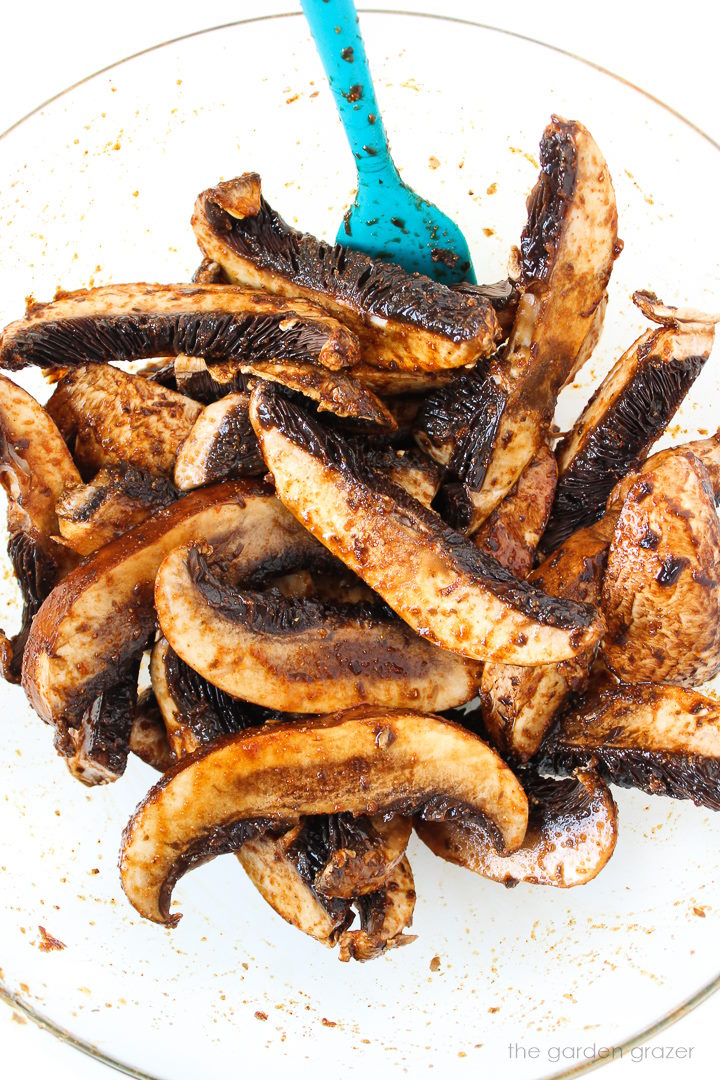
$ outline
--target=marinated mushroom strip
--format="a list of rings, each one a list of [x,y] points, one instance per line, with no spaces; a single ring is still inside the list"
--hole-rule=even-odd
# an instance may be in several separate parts
[[[461,468],[457,480],[465,486],[467,531],[474,532],[516,483],[521,473],[547,437],[560,389],[577,370],[580,360],[586,360],[598,334],[598,311],[602,309],[614,259],[619,253],[615,197],[608,167],[592,136],[581,124],[553,117],[540,142],[540,177],[528,199],[528,220],[520,242],[522,296],[518,303],[513,328],[505,351],[489,363],[488,376],[495,384],[500,418],[483,471],[464,475]]]
[[[25,318],[9,324],[0,337],[0,369],[17,370],[29,365],[47,368],[70,367],[91,362],[130,361],[182,354],[213,360],[233,360],[250,357],[256,360],[313,360],[335,371],[359,362],[359,344],[352,333],[317,306],[296,298],[288,300],[232,285],[194,284],[155,285],[139,283],[107,286],[63,294],[50,303],[28,305]]]
[[[477,547],[494,558],[519,578],[526,578],[533,568],[536,552],[551,512],[557,484],[557,466],[555,457],[548,447],[544,445],[522,473],[515,486],[472,538]]]
[[[149,687],[139,695],[133,717],[129,740],[130,752],[157,771],[163,773],[167,771],[176,759],[169,741],[163,717],[153,690]]]
[[[154,646],[151,659],[151,681],[173,751],[177,759],[224,735],[240,732],[250,727],[260,726],[276,713],[225,693],[184,662],[172,649],[166,639],[162,638]]]
[[[417,449],[401,450],[397,451],[391,448],[368,448],[365,452],[365,460],[371,468],[383,474],[387,479],[401,488],[408,494],[429,509],[440,486],[441,473],[439,467],[427,456]]]
[[[511,329],[520,293],[517,282],[507,278],[494,283],[478,285],[462,282],[451,286],[453,291],[471,298],[482,299],[490,302],[494,310],[502,331],[506,337]]]
[[[304,526],[384,599],[392,609],[420,635],[446,649],[474,659],[499,659],[526,665],[568,659],[594,644],[604,628],[599,614],[587,605],[551,598],[532,585],[521,582],[465,538],[449,529],[438,516],[364,464],[341,439],[321,426],[271,386],[257,386],[251,396],[251,419],[267,465],[274,477],[278,496]]]
[[[45,409],[29,394],[11,380],[0,375],[0,483],[7,497],[8,553],[23,599],[22,627],[12,639],[0,630],[0,668],[4,679],[19,682],[24,647],[32,621],[40,605],[59,578],[72,564],[74,558],[52,539],[58,533],[58,522],[55,509],[58,497],[66,485],[80,484],[81,479],[60,433]]]
[[[75,367],[61,379],[48,403],[48,412],[56,419],[67,441],[74,442],[74,452],[82,471],[88,476],[109,465],[126,464],[171,477],[177,454],[202,410],[201,404],[138,375],[133,375],[107,364],[87,364]]]
[[[419,837],[437,856],[511,888],[521,882],[567,888],[584,884],[596,877],[612,856],[617,841],[617,809],[607,785],[591,771],[578,771],[573,779],[559,780],[540,776],[535,770],[525,769],[518,774],[528,797],[529,807],[528,829],[522,846],[515,852],[505,855],[499,854],[485,831],[451,821],[440,823],[418,822],[416,828]]]
[[[356,902],[360,914],[361,926],[360,930],[347,930],[341,933],[339,939],[339,959],[344,962],[354,959],[363,962],[376,958],[390,949],[409,944],[416,940],[416,936],[403,933],[412,924],[416,895],[414,881],[408,859],[404,858],[394,869],[390,878],[378,892],[359,897]]]
[[[565,774],[580,768],[592,768],[607,782],[622,787],[635,787],[647,793],[691,800],[695,805],[720,810],[720,706],[717,700],[678,686],[646,683],[633,686],[621,685],[592,697],[578,699],[563,716],[541,747],[537,757],[538,767]]]
[[[703,367],[712,349],[714,338],[714,325],[709,321],[701,324],[698,314],[678,311],[675,324],[647,331],[620,358],[589,401],[572,430],[556,447],[560,476],[555,504],[542,544],[544,552],[551,551],[576,529],[591,524],[603,514],[609,494],[616,482],[639,466],[653,444],[665,430]],[[650,318],[659,319],[652,313],[663,309],[659,303],[645,309]]]
[[[498,844],[511,852],[523,843],[527,822],[527,802],[524,791],[509,768],[485,743],[459,727],[432,715],[369,708],[227,736],[179,761],[147,795],[126,827],[120,856],[121,878],[127,897],[139,913],[150,920],[174,926],[179,917],[169,913],[174,884],[187,869],[218,854],[239,849],[246,839],[270,828],[293,824],[302,816],[342,812],[358,815],[422,814],[427,819],[442,820],[446,817],[487,818],[497,832]]]
[[[334,814],[326,817],[306,818],[290,852],[303,848],[315,873],[313,884],[316,891],[326,897],[336,897],[352,900],[376,891],[382,887],[405,854],[412,830],[411,819],[403,817],[394,817],[387,821],[380,817],[355,817],[345,814]]]
[[[352,369],[354,378],[361,382],[369,389],[383,398],[425,394],[454,381],[458,374],[457,369],[451,368],[428,371],[420,371],[394,370],[377,368],[368,363],[362,362]]]
[[[205,407],[199,415],[177,455],[174,467],[174,482],[178,489],[185,491],[224,479],[247,476],[259,476],[267,470],[249,419],[249,393],[232,393]]]
[[[251,379],[240,371],[237,364],[223,361],[208,364],[204,358],[180,354],[174,359],[173,370],[177,390],[186,396],[205,405],[211,404],[229,395],[246,391]]]
[[[140,368],[133,372],[151,382],[156,383],[170,390],[178,392],[178,388],[174,370],[174,358],[160,358],[149,361]],[[66,373],[67,369],[58,369],[57,372],[52,370],[52,374],[58,373],[60,377]],[[46,379],[51,370],[46,369]]]
[[[102,692],[83,713],[78,727],[68,727],[64,746],[72,748],[72,753],[66,756],[66,763],[71,774],[88,787],[114,782],[125,772],[130,746],[130,738],[137,702],[139,659],[131,664],[121,678]]]
[[[178,491],[166,478],[128,464],[121,464],[101,469],[91,482],[65,489],[59,499],[56,508],[59,531],[64,543],[80,556],[87,556],[145,521],[159,510],[166,508],[178,499]]]
[[[229,284],[229,281],[220,265],[212,260],[204,257],[202,261],[193,274],[192,279],[193,283],[210,284],[220,284],[224,285]]]
[[[285,362],[275,364],[251,361],[240,366],[245,374],[262,380],[277,383],[308,398],[315,403],[318,412],[327,412],[339,417],[363,422],[367,425],[391,432],[396,428],[396,420],[380,399],[360,381],[345,372],[329,372],[318,364]]]
[[[248,876],[263,898],[281,918],[299,930],[330,948],[336,945],[340,936],[353,921],[354,915],[350,901],[338,898],[320,897],[302,875],[296,864],[286,853],[283,837],[277,838],[267,835],[253,838],[245,842],[236,854]]]
[[[720,529],[710,477],[699,459],[689,451],[679,449],[634,481],[622,506],[610,546],[602,593],[602,607],[607,619],[607,633],[602,647],[604,660],[615,675],[625,682],[670,682],[688,686],[699,685],[720,671]]]
[[[582,651],[573,661],[525,667],[502,663],[487,663],[483,671],[480,694],[484,720],[492,741],[502,752],[522,761],[528,760],[536,751],[571,691],[584,689],[595,651],[592,646]],[[577,532],[530,574],[528,579],[548,593],[586,603],[599,604],[607,558],[607,551],[617,517],[616,513],[585,529]]]
[[[32,625],[25,654],[22,683],[32,706],[46,722],[77,721],[82,712],[113,680],[115,672],[142,653],[155,629],[156,619],[153,603],[153,585],[158,568],[167,554],[180,544],[202,540],[213,542],[230,539],[244,550],[237,558],[254,564],[291,544],[315,545],[264,485],[247,481],[234,481],[192,493],[105,547],[62,580],[44,602]]]
[[[192,546],[175,549],[160,566],[155,585],[155,604],[160,625],[173,650],[204,678],[227,693],[282,712],[307,713],[331,712],[367,703],[379,706],[414,708],[427,713],[468,702],[478,690],[481,665],[444,651],[418,637],[383,604],[336,604],[310,599],[285,597],[277,590],[259,592],[231,585],[203,547]]]
[[[456,376],[452,381],[430,393],[421,403],[415,422],[413,432],[416,441],[422,450],[442,466],[449,466],[459,444],[472,428],[481,424],[493,406],[493,395],[497,395],[497,388],[486,379],[486,366],[482,365],[472,370]],[[476,437],[475,446],[477,451],[479,441]]]
[[[153,649],[151,664],[152,685],[164,719],[167,735],[177,760],[227,734],[240,732],[262,724],[277,714],[230,696],[210,683],[180,659],[164,638]],[[320,893],[315,885],[316,870],[311,872],[311,859],[297,858],[291,847],[303,826],[298,826],[282,837],[258,836],[244,844],[236,854],[253,884],[278,914],[298,929],[331,947],[336,943],[338,934],[350,924],[353,918],[349,903]],[[344,848],[345,876],[353,874],[353,856]],[[338,852],[327,846],[326,861]]]
[[[359,338],[364,363],[380,368],[411,372],[464,366],[491,352],[502,333],[492,304],[485,296],[462,294],[419,274],[409,274],[402,269],[340,245],[332,246],[290,227],[267,203],[261,193],[260,177],[253,172],[203,192],[196,201],[192,224],[202,252],[220,264],[230,280],[284,296],[303,297],[316,303],[348,326]]]

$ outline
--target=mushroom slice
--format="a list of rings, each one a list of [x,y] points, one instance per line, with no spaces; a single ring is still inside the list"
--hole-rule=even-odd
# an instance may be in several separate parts
[[[631,486],[623,504],[611,542],[602,593],[602,606],[609,624],[602,652],[609,669],[623,682],[659,681],[691,686],[712,678],[720,669],[720,530],[710,478],[700,460],[687,450],[676,450],[651,470],[646,470]]]
[[[457,368],[448,368],[429,371],[419,371],[393,370],[375,367],[370,363],[362,362],[352,369],[354,378],[361,382],[369,389],[384,399],[388,397],[425,394],[451,383],[457,378],[458,372]]]
[[[584,688],[595,650],[591,647],[581,652],[573,661],[527,667],[501,663],[487,663],[484,668],[481,685],[481,701],[484,720],[493,742],[500,750],[522,761],[528,760],[537,750],[545,734],[571,691]],[[616,513],[585,529],[577,532],[530,574],[528,579],[552,595],[592,604],[599,604],[609,544],[617,517]]]
[[[529,807],[528,829],[522,846],[515,852],[505,855],[498,853],[489,836],[480,828],[471,828],[452,821],[440,823],[418,822],[416,829],[421,840],[439,857],[510,887],[522,882],[566,888],[584,884],[596,877],[613,854],[617,838],[617,809],[610,790],[593,772],[578,771],[572,779],[558,780],[541,776],[533,770],[524,769],[519,775],[528,797]]]
[[[201,263],[193,274],[192,281],[196,283],[209,284],[230,284],[221,266],[212,260],[204,257]]]
[[[334,947],[343,931],[353,922],[351,902],[338,898],[320,897],[315,893],[292,858],[288,856],[282,839],[266,835],[249,838],[236,854],[246,873],[265,901],[286,921],[306,934],[330,948]]]
[[[502,331],[506,335],[510,332],[518,302],[520,293],[517,282],[508,278],[493,283],[480,285],[463,282],[451,286],[453,291],[468,297],[488,301],[492,304]]]
[[[613,263],[622,247],[618,240],[615,197],[608,167],[592,136],[581,124],[554,117],[544,132],[540,148],[541,173],[528,199],[528,221],[521,238],[521,295],[507,348],[488,365],[488,376],[496,385],[493,415],[499,413],[493,436],[479,461],[471,456],[459,463],[457,480],[467,486],[467,501],[472,505],[469,533],[476,530],[511,489],[547,437],[560,389],[587,358],[596,340]]]
[[[412,821],[408,818],[395,816],[386,821],[380,817],[354,816],[342,813],[325,816],[306,818],[288,853],[295,856],[300,850],[314,872],[313,888],[325,897],[337,897],[350,900],[378,890],[386,881],[405,853],[412,830]]]
[[[179,919],[169,911],[173,887],[183,872],[215,855],[240,848],[245,840],[274,826],[287,826],[303,816],[343,811],[353,815],[418,813],[441,821],[445,816],[488,817],[506,850],[515,850],[523,841],[527,823],[527,801],[522,788],[508,767],[487,745],[463,729],[440,718],[417,713],[366,709],[228,736],[180,761],[148,794],[125,829],[120,859],[122,885],[132,905],[147,919],[172,925]]]
[[[253,704],[225,693],[208,681],[179,657],[170,646],[166,639],[162,638],[155,644],[151,658],[151,678],[153,690],[164,720],[169,741],[176,758],[180,759],[202,745],[210,743],[224,735],[236,733],[262,724],[277,712],[258,708]]]
[[[288,300],[231,285],[191,284],[155,285],[140,283],[108,286],[62,294],[50,303],[29,305],[24,319],[8,324],[0,338],[0,367],[14,371],[31,364],[45,368],[69,367],[89,362],[126,361],[186,354],[212,360],[232,360],[251,357],[255,360],[313,360],[335,371],[359,360],[358,342],[351,332],[316,306],[301,299]]]
[[[248,173],[201,193],[196,202],[192,223],[201,251],[220,264],[230,280],[285,296],[302,296],[320,305],[330,314],[340,319],[358,336],[364,361],[374,367],[410,372],[463,366],[492,351],[501,333],[492,303],[485,296],[467,296],[418,274],[409,274],[400,268],[341,245],[332,246],[292,228],[263,200],[259,175]]]
[[[515,486],[494,511],[472,539],[478,548],[494,558],[518,577],[526,578],[533,568],[537,548],[550,515],[557,482],[557,463],[554,455],[546,444],[539,451],[523,472]]]
[[[242,364],[242,371],[259,379],[277,383],[301,394],[314,402],[319,412],[329,412],[336,416],[360,421],[378,428],[392,431],[397,426],[394,417],[379,398],[360,381],[344,372],[329,372],[318,364],[294,362],[272,363],[251,361]]]
[[[413,431],[414,437],[421,449],[441,465],[449,466],[459,445],[472,429],[474,433],[473,448],[477,457],[482,453],[482,438],[480,432],[484,424],[486,430],[491,426],[497,410],[493,408],[494,399],[497,395],[497,386],[486,378],[486,366],[481,366],[457,376],[451,382],[429,394],[420,405]]]
[[[521,582],[459,534],[450,531],[438,516],[366,466],[339,437],[323,428],[270,385],[253,389],[250,416],[267,465],[274,476],[279,497],[304,526],[383,598],[420,635],[449,650],[474,659],[501,659],[524,665],[568,659],[596,642],[604,626],[597,611],[578,603],[550,598],[532,585]]]
[[[616,482],[639,466],[653,443],[665,430],[708,358],[714,342],[713,317],[676,310],[675,322],[646,332],[621,357],[601,384],[576,422],[571,433],[562,440],[556,450],[561,474],[552,515],[542,542],[543,551],[551,551],[576,529],[591,524],[603,514],[609,494]],[[643,308],[647,315],[657,323],[664,308],[659,302]]]
[[[248,565],[270,557],[290,543],[309,546],[312,542],[265,486],[247,481],[233,481],[190,494],[104,548],[63,579],[44,602],[33,623],[25,652],[22,683],[32,706],[46,722],[75,721],[102,691],[112,684],[117,672],[141,654],[155,628],[152,586],[161,561],[178,545],[203,539],[213,543],[231,537],[243,551],[242,557]]]
[[[66,440],[76,439],[75,451],[86,473],[93,472],[107,465],[125,463],[160,474],[171,475],[178,452],[202,410],[201,404],[138,375],[133,375],[107,364],[85,364],[73,368],[61,379],[48,403],[48,412],[56,420]]]
[[[57,515],[59,531],[65,544],[81,556],[89,555],[106,544],[116,539],[177,499],[179,493],[166,478],[126,464],[103,468],[91,482],[65,489],[57,503]]]
[[[56,740],[56,746],[66,759],[70,773],[88,787],[113,782],[124,774],[130,749],[130,738],[137,701],[139,661],[132,663],[121,679],[101,693],[84,712],[78,728],[60,726],[61,737]]]
[[[209,405],[201,412],[177,455],[174,468],[174,481],[178,489],[185,491],[231,477],[261,475],[267,470],[249,419],[249,393],[232,393]]]
[[[198,673],[225,692],[269,708],[298,713],[323,713],[370,703],[378,706],[414,708],[424,712],[447,709],[472,699],[479,685],[481,665],[440,649],[417,636],[383,604],[333,604],[313,599],[285,597],[277,588],[263,593],[232,585],[222,573],[222,551],[208,552],[207,547],[190,546],[174,549],[161,565],[155,583],[155,604],[162,631],[176,653]]]
[[[79,484],[81,479],[60,433],[45,409],[29,394],[11,380],[0,375],[0,482],[7,496],[8,553],[23,596],[24,606],[20,630],[11,640],[0,630],[0,670],[8,681],[19,682],[23,652],[32,621],[40,605],[63,572],[72,564],[72,556],[53,540],[58,531],[58,522],[55,510],[57,499],[65,486]]]
[[[152,688],[148,688],[139,695],[133,717],[129,741],[130,751],[144,762],[161,773],[166,772],[176,759],[169,742],[164,720]]]
[[[365,451],[365,460],[372,469],[381,473],[391,482],[400,488],[429,509],[439,489],[441,476],[440,468],[428,457],[420,451],[415,449],[397,451],[391,448],[370,448]]]
[[[315,883],[316,875],[336,856],[341,865],[336,871],[335,878],[341,887],[343,880],[368,879],[369,871],[374,871],[376,880],[381,883],[395,864],[386,865],[395,850],[392,845],[382,848],[382,837],[377,835],[378,856],[373,859],[365,848],[360,854],[363,859],[358,870],[354,852],[332,846],[331,840],[338,839],[339,830],[330,826],[330,818],[310,819],[328,823],[323,831],[319,826],[309,830],[299,825],[282,837],[257,836],[243,845],[237,855],[248,876],[264,898],[279,915],[303,932],[333,947],[338,935],[353,920],[349,904],[320,892]],[[226,734],[239,732],[266,722],[274,714],[226,694],[204,679],[177,656],[164,638],[154,647],[151,663],[151,679],[164,719],[168,737],[178,760]],[[378,818],[371,820],[376,831],[391,828]],[[316,839],[313,849],[309,850],[310,838]],[[318,851],[320,838],[324,839],[325,845]],[[381,872],[383,864],[387,868],[384,877]]]
[[[372,960],[390,949],[412,943],[417,936],[404,934],[404,930],[411,926],[416,897],[414,882],[409,861],[405,857],[395,868],[390,878],[378,892],[358,898],[356,902],[361,917],[361,929],[344,931],[339,938],[339,959],[344,962],[354,959],[361,962]]]
[[[174,359],[173,372],[176,386],[178,391],[194,400],[206,405],[215,402],[228,395],[242,392],[248,389],[249,378],[239,371],[237,364],[220,361],[209,365],[204,358],[180,354]]]
[[[671,685],[642,684],[633,686],[623,684],[594,696],[578,700],[562,717],[539,751],[538,766],[563,774],[589,766],[609,783],[624,787],[636,787],[647,793],[692,800],[696,805],[716,810],[720,809],[720,705],[716,699],[705,697],[695,691]]]

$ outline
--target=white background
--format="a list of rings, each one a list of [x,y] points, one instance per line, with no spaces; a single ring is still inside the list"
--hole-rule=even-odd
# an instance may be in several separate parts
[[[720,143],[720,82],[717,57],[718,6],[710,0],[684,0],[680,3],[650,3],[607,0],[600,6],[562,0],[543,5],[534,0],[516,0],[506,5],[470,0],[453,5],[459,13],[563,48],[605,67],[662,99]],[[33,3],[6,3],[0,22],[3,49],[0,65],[0,132],[29,111],[79,79],[130,54],[173,37],[266,11],[292,11],[298,4],[240,0],[216,0],[209,6],[193,0],[175,0],[171,3],[148,0],[125,0],[113,5],[90,0],[68,0],[61,4],[37,0]],[[602,1075],[615,1080],[717,1076],[717,1033],[720,1028],[720,994],[648,1045],[649,1060],[643,1065],[628,1059],[610,1066]],[[50,1072],[55,1080],[101,1080],[111,1072],[52,1039],[0,1005],[0,1077],[33,1079]],[[437,11],[446,10],[441,0],[387,0],[386,6],[378,1],[365,6]],[[690,1063],[658,1060],[662,1048],[668,1045],[694,1047]]]

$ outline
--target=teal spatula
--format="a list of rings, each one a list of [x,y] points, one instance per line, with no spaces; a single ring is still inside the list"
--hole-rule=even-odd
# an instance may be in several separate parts
[[[338,243],[400,265],[409,272],[420,272],[447,284],[476,280],[467,243],[458,226],[435,206],[421,197],[403,182],[392,159],[378,106],[353,0],[302,0],[302,5],[327,76],[357,166],[358,188],[356,199],[346,215],[337,235]]]

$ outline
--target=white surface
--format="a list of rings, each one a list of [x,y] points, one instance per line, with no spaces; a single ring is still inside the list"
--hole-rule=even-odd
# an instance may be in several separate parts
[[[477,4],[465,5],[470,14],[551,42],[594,60],[654,92],[718,138],[720,126],[716,112],[718,92],[713,36],[704,12],[705,5],[685,3],[682,20],[678,20],[676,7],[653,5],[653,25],[626,5],[610,3],[603,6],[603,22],[580,26],[575,22],[577,5],[554,4],[552,19],[536,5],[516,3],[501,13],[489,4],[479,17]],[[23,9],[17,6],[3,17],[4,58],[0,74],[0,129],[64,86],[103,65],[153,43],[201,27],[204,13],[197,4],[149,5],[130,1],[115,9],[87,2],[47,8],[46,18],[40,16],[44,3]],[[108,1072],[27,1025],[18,1025],[3,1011],[0,1015],[3,1075],[42,1076],[50,1066],[55,1077],[99,1078]],[[720,1016],[720,1002],[712,1001],[655,1041],[657,1046],[694,1046],[692,1061],[659,1063],[656,1058],[644,1066],[629,1060],[613,1066],[608,1076],[708,1076],[715,1072],[714,1029]],[[231,20],[252,10],[249,4],[215,2],[211,12],[212,25]],[[390,6],[443,10],[440,4],[402,5],[397,2]],[[172,21],[162,17],[162,9],[172,10]],[[279,11],[293,7],[277,4]],[[557,13],[566,9],[567,20]]]

